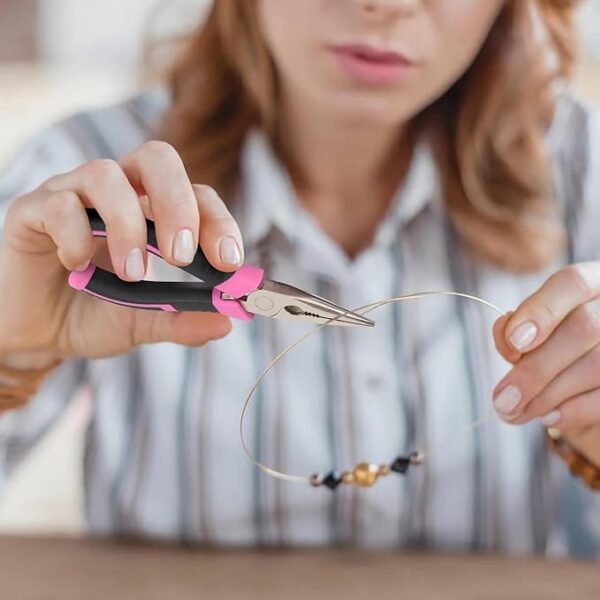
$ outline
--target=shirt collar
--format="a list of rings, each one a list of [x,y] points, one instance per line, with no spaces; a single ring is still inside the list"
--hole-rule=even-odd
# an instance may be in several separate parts
[[[249,134],[243,147],[241,159],[242,197],[241,208],[244,240],[246,245],[253,246],[263,239],[275,228],[289,239],[294,240],[300,229],[299,225],[314,219],[303,209],[296,196],[295,191],[286,170],[276,156],[266,135],[256,129]],[[399,229],[408,223],[437,198],[439,186],[435,164],[429,148],[424,142],[417,146],[406,178],[395,194],[387,217],[380,226],[375,239],[375,243],[388,243],[396,236]]]

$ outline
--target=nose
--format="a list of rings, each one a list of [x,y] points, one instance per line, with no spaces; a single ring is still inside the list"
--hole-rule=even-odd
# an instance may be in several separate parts
[[[390,18],[396,16],[412,16],[417,10],[423,0],[355,0],[358,9],[367,16],[383,18],[384,17]]]

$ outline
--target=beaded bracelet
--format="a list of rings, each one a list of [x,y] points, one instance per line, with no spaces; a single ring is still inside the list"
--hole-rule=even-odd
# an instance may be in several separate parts
[[[282,472],[260,462],[251,452],[246,440],[244,430],[245,418],[256,391],[264,379],[277,363],[296,347],[307,339],[346,314],[345,313],[326,321],[303,335],[278,354],[260,375],[248,394],[243,405],[239,426],[240,437],[243,450],[248,460],[262,471],[271,476],[286,481],[304,483],[308,482],[312,487],[326,487],[334,492],[341,484],[352,485],[365,488],[373,486],[380,478],[385,477],[393,473],[404,475],[408,472],[410,467],[421,465],[425,462],[427,457],[425,453],[415,451],[407,455],[400,455],[390,463],[382,464],[373,464],[366,462],[359,463],[352,470],[342,471],[331,471],[325,474],[295,475]],[[472,295],[457,292],[443,291],[431,291],[404,295],[383,300],[361,307],[350,312],[366,315],[368,313],[389,304],[402,301],[421,299],[430,296],[452,296],[475,301],[492,309],[501,316],[506,315],[503,311],[492,303]],[[466,427],[466,431],[472,430],[486,422],[494,412],[491,407],[489,415],[470,424]]]
[[[554,428],[549,428],[546,433],[548,442],[553,451],[561,458],[566,465],[573,476],[578,477],[592,490],[596,491],[600,491],[600,467],[576,449],[564,438],[559,430]]]

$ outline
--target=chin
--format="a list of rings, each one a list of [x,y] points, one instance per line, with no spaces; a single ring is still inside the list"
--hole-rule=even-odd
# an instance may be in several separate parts
[[[402,105],[404,103],[396,101],[394,102],[388,99],[372,98],[336,98],[331,104],[331,111],[337,119],[348,124],[367,125],[378,127],[400,127],[415,116],[416,112]]]

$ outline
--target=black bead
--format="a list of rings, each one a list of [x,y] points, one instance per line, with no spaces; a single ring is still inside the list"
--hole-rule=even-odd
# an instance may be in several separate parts
[[[341,474],[338,472],[332,471],[323,478],[321,483],[333,491],[341,484],[343,480]]]
[[[390,469],[396,473],[405,474],[408,470],[411,464],[411,456],[400,456],[394,460],[394,462],[390,465]]]

